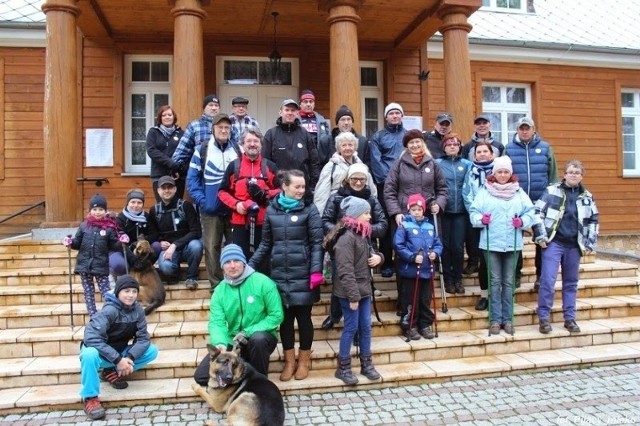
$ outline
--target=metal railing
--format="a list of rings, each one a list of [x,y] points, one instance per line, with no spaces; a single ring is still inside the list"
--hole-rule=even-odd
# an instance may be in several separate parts
[[[35,208],[46,205],[45,204],[45,200],[36,203],[30,206],[28,206],[4,218],[0,220],[0,224],[2,224]]]

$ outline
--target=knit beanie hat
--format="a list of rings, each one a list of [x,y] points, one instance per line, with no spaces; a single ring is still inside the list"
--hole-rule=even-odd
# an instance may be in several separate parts
[[[139,285],[138,281],[130,275],[122,275],[116,280],[114,293],[117,298],[119,292],[124,289],[130,288],[134,288],[139,290]]]
[[[226,244],[222,250],[220,260],[220,264],[223,265],[228,262],[232,260],[238,260],[246,264],[247,262],[246,258],[243,252],[241,247],[236,244]]]
[[[340,204],[340,207],[346,217],[347,216],[354,218],[357,218],[361,215],[371,210],[371,207],[368,201],[364,200],[364,199],[352,196],[348,196],[343,199]]]
[[[493,163],[493,168],[492,173],[495,174],[498,170],[502,169],[506,169],[507,170],[512,174],[513,172],[511,159],[509,157],[505,156],[501,156],[501,157],[496,158]]]
[[[95,207],[100,207],[104,209],[105,210],[107,210],[107,202],[106,198],[102,195],[98,193],[97,193],[90,199],[89,206],[89,210],[90,210]]]
[[[417,205],[421,207],[422,207],[423,211],[426,210],[426,202],[424,198],[421,194],[417,193],[409,196],[408,199],[407,206],[407,210],[410,210],[412,206]]]
[[[352,120],[354,120],[354,116],[351,110],[345,105],[341,105],[337,111],[335,117],[335,124],[337,125],[339,121],[343,116],[347,116],[351,117]]]
[[[347,178],[350,178],[353,174],[358,173],[364,174],[367,178],[369,175],[369,170],[367,166],[363,163],[355,163],[351,165],[350,165],[347,171]]]
[[[424,140],[423,134],[421,130],[416,129],[412,129],[408,131],[407,131],[404,136],[402,140],[403,145],[406,149],[408,142],[414,139],[418,138]]]
[[[210,102],[214,102],[215,103],[220,104],[219,99],[215,94],[211,94],[207,96],[206,96],[203,101],[203,108],[207,106]]]
[[[138,199],[142,201],[144,204],[145,197],[144,199],[144,194],[143,190],[135,189],[130,191],[127,194],[127,203],[132,199]]]
[[[385,107],[384,112],[384,118],[386,118],[388,113],[393,110],[398,110],[404,117],[404,112],[402,107],[400,104],[396,103],[390,103]]]

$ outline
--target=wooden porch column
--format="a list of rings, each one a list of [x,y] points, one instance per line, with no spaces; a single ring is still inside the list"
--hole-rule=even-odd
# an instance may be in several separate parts
[[[170,13],[174,18],[173,80],[172,85],[172,105],[183,126],[202,115],[202,101],[204,97],[204,64],[203,41],[203,20],[208,16],[201,6],[209,4],[209,0],[170,0],[174,6]]]
[[[319,7],[329,13],[327,20],[330,32],[330,106],[331,118],[342,104],[347,105],[354,114],[354,127],[361,133],[363,129],[358,128],[361,121],[361,100],[357,26],[360,21],[357,11],[362,4],[362,0],[327,0],[320,2]]]
[[[45,208],[45,227],[67,226],[70,222],[77,226],[78,212],[82,212],[82,198],[79,194],[78,184],[76,178],[82,165],[82,140],[78,139],[79,115],[76,109],[78,105],[78,52],[76,28],[76,22],[79,11],[76,0],[49,0],[41,7],[46,16],[46,54],[44,110],[43,124],[44,130],[44,190],[46,203]]]
[[[460,134],[464,141],[473,133],[474,107],[472,94],[473,90],[472,86],[469,55],[468,34],[473,27],[466,21],[474,9],[462,6],[452,5],[446,5],[437,11],[438,16],[442,19],[443,24],[439,29],[443,36],[443,47],[445,82],[445,110],[453,114],[454,124],[454,131]]]

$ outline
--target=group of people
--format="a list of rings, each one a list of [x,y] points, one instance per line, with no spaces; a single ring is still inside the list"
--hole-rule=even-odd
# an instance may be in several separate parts
[[[513,141],[505,147],[492,137],[489,115],[478,115],[473,138],[465,145],[452,129],[453,117],[447,113],[438,114],[433,131],[405,130],[402,105],[391,103],[384,108],[385,126],[368,141],[353,130],[354,115],[346,105],[337,110],[334,130],[315,109],[315,94],[305,89],[298,100],[283,100],[276,124],[263,135],[254,119],[247,115],[248,99],[234,98],[232,115],[220,112],[220,101],[214,94],[204,98],[202,116],[181,130],[172,107],[162,106],[147,139],[157,203],[145,214],[143,190],[132,189],[122,212],[115,220],[106,213],[106,199],[98,194],[91,199],[89,213],[74,238],[66,237],[64,244],[79,251],[76,272],[80,273],[92,324],[102,320],[107,306],[115,305],[122,316],[138,305],[123,290],[136,287],[125,272],[132,245],[142,234],[152,242],[161,275],[177,279],[181,260],[188,263],[186,286],[196,290],[199,265],[203,254],[212,292],[208,330],[211,344],[225,350],[237,347],[258,372],[267,374],[270,356],[280,338],[284,352],[284,367],[279,380],[304,379],[309,375],[314,331],[311,316],[312,305],[318,302],[325,254],[331,261],[332,293],[330,313],[321,326],[327,330],[344,318],[335,376],[348,385],[359,383],[351,368],[351,350],[355,340],[359,346],[361,374],[373,381],[381,377],[372,364],[371,311],[374,294],[372,268],[379,268],[384,277],[396,276],[400,324],[407,339],[433,338],[432,283],[436,262],[440,262],[446,293],[465,293],[461,276],[478,271],[482,289],[476,310],[489,309],[489,334],[513,333],[513,297],[522,265],[523,229],[532,228],[538,247],[536,261],[540,332],[549,333],[556,273],[562,264],[564,325],[571,333],[580,331],[574,314],[580,256],[593,250],[598,230],[598,213],[592,196],[581,183],[585,167],[574,159],[566,165],[564,179],[558,182],[553,149],[537,135],[531,118],[519,119]],[[151,344],[131,353],[131,345],[99,352],[99,361],[86,362],[116,388],[128,372],[145,365],[142,361],[120,365],[123,357],[149,362],[158,354]],[[81,390],[87,414],[93,418],[101,413],[92,372]],[[195,382],[207,386],[210,357],[205,357],[194,374]],[[96,278],[106,306],[96,313],[93,282]],[[109,295],[108,270],[118,277],[115,293]],[[296,354],[295,327],[297,322],[299,341]],[[185,187],[192,201],[184,200]],[[469,257],[464,268],[465,247]]]

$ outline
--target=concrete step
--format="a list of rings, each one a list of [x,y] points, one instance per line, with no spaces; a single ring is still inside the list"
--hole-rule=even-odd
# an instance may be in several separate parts
[[[634,341],[599,343],[596,350],[590,346],[561,346],[530,350],[517,349],[509,352],[493,351],[464,357],[452,356],[436,359],[430,356],[438,352],[438,341],[444,342],[446,336],[442,335],[438,340],[410,342],[411,348],[402,352],[413,354],[410,358],[392,360],[394,352],[381,353],[376,350],[385,342],[374,341],[374,363],[382,378],[377,381],[370,381],[359,374],[358,361],[354,358],[354,372],[361,382],[356,386],[348,386],[334,377],[335,361],[323,365],[315,359],[309,377],[301,381],[279,382],[279,372],[270,372],[269,377],[280,389],[283,394],[300,394],[382,388],[403,384],[447,381],[472,377],[484,377],[508,375],[516,373],[550,371],[555,369],[640,361],[640,342]],[[46,359],[29,359],[4,367],[1,371],[4,378],[20,373],[25,375],[25,385],[0,390],[0,413],[50,411],[55,410],[76,409],[80,405],[77,356],[74,366],[72,357],[49,362],[66,371],[59,376],[53,375],[58,381],[62,376],[62,382],[50,383],[46,381],[48,370]],[[180,359],[170,360],[172,353],[161,351],[158,359],[146,369],[133,374],[126,390],[116,390],[103,383],[101,387],[101,399],[110,406],[139,405],[141,400],[146,404],[159,404],[182,401],[200,401],[191,388],[193,369],[201,354],[191,350]],[[495,343],[488,342],[487,346],[508,347],[526,330],[517,330],[516,337],[493,336]],[[172,377],[154,377],[161,369],[183,372]],[[396,339],[397,345],[403,345],[402,339]],[[450,352],[443,344],[442,353]],[[607,325],[593,324],[594,328],[603,327]],[[470,339],[484,339],[479,335]],[[597,334],[604,337],[608,333]],[[64,378],[71,380],[65,383]]]

